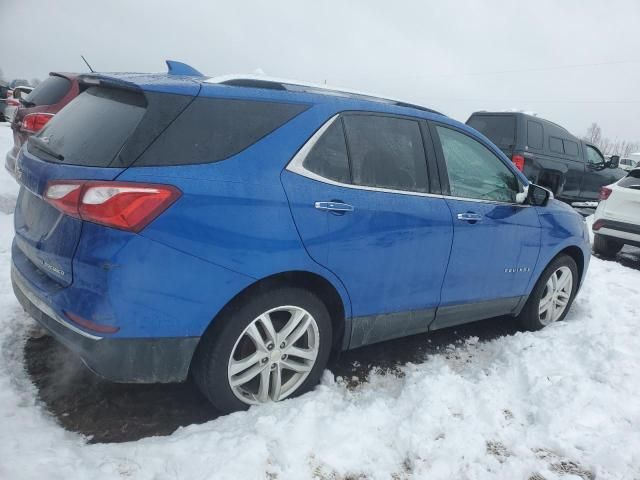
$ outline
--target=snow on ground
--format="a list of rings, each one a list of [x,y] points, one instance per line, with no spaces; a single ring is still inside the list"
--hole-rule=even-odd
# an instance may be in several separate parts
[[[431,355],[423,363],[405,365],[397,375],[372,373],[369,382],[352,388],[326,371],[321,387],[303,397],[222,417],[205,424],[183,428],[168,437],[157,437],[124,444],[88,444],[82,436],[64,431],[37,400],[37,392],[23,368],[23,346],[33,324],[21,310],[11,291],[9,275],[12,214],[0,212],[0,441],[0,479],[197,479],[403,479],[558,478],[640,479],[640,272],[593,257],[587,280],[567,320],[536,333],[525,332],[483,343],[471,338],[463,345],[450,347],[448,355]],[[4,169],[0,169],[0,198],[15,198],[17,188]],[[0,123],[0,147],[9,148],[9,129]]]

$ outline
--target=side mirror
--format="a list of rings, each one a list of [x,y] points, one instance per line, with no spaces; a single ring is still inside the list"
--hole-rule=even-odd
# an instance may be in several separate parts
[[[613,155],[609,158],[611,159],[607,162],[606,163],[608,168],[617,168],[619,167],[620,157],[619,155]]]
[[[545,206],[548,202],[550,198],[553,198],[553,194],[550,190],[534,184],[529,184],[528,188],[527,197],[527,203],[534,206]]]

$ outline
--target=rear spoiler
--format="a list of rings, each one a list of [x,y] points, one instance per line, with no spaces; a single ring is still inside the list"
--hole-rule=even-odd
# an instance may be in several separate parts
[[[89,73],[81,75],[78,78],[82,88],[87,88],[91,86],[100,86],[138,91],[145,89],[156,90],[159,85],[163,85],[172,84],[174,87],[179,85],[184,92],[195,96],[199,90],[199,78],[204,78],[203,74],[187,64],[181,62],[170,60],[166,60],[168,70],[166,74],[124,73]]]

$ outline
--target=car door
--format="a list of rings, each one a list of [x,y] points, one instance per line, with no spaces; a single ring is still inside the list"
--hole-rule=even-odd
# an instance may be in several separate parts
[[[313,259],[333,272],[346,286],[352,305],[352,326],[351,347],[425,331],[433,319],[438,305],[452,240],[453,230],[448,206],[439,193],[431,194],[429,177],[438,182],[435,172],[429,171],[419,120],[374,114],[354,114],[335,116],[315,134],[292,161],[281,177],[289,199],[293,216],[304,244]],[[425,146],[433,158],[433,151],[430,142]]]
[[[596,201],[599,197],[600,187],[611,184],[618,180],[623,176],[622,172],[617,172],[618,169],[611,169],[606,166],[605,159],[601,152],[592,145],[583,144],[584,152],[587,162],[587,167],[583,178],[581,190],[581,198],[585,200],[592,200]]]
[[[513,313],[521,306],[540,250],[541,234],[539,219],[534,207],[516,203],[516,194],[523,189],[516,175],[492,149],[467,133],[452,126],[434,123],[431,129],[439,162],[442,188],[452,216],[454,235],[448,268],[444,279],[440,305],[432,328],[439,328],[499,315]]]

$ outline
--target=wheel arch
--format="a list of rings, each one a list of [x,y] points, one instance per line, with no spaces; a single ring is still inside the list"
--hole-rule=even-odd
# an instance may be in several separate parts
[[[565,254],[572,258],[575,262],[577,266],[578,270],[578,285],[580,288],[583,278],[584,271],[585,265],[585,260],[583,251],[578,247],[574,245],[566,247],[555,255],[550,261],[547,265],[561,254]]]
[[[583,276],[585,268],[585,258],[583,250],[579,247],[575,245],[568,245],[557,252],[537,268],[537,275],[531,279],[527,296],[531,294],[531,292],[535,287],[541,276],[547,267],[549,265],[557,258],[561,255],[567,255],[574,260],[578,269],[578,289],[581,285],[583,280]]]
[[[347,320],[347,314],[349,307],[338,289],[332,282],[317,273],[300,270],[296,270],[273,274],[258,280],[246,287],[232,298],[213,318],[203,333],[202,337],[214,334],[219,324],[218,319],[231,311],[252,295],[285,286],[303,288],[317,295],[327,308],[332,322],[333,334],[332,345],[334,349],[343,349],[350,336],[350,326]]]

